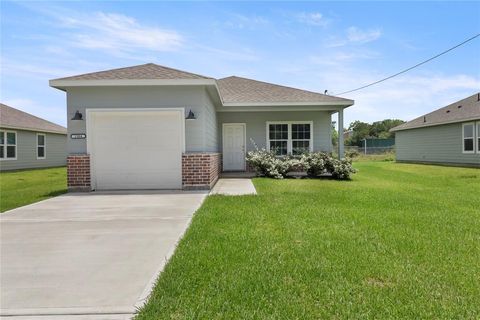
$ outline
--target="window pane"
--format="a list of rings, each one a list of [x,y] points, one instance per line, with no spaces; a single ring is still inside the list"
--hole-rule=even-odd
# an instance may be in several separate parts
[[[45,156],[45,148],[43,147],[38,147],[37,156],[41,158]]]
[[[4,146],[0,146],[0,158],[4,158]]]
[[[469,139],[464,139],[464,151],[472,151],[474,150],[473,145],[474,140],[471,138]]]
[[[7,158],[15,158],[16,156],[16,147],[14,146],[7,146]]]
[[[276,140],[284,139],[288,139],[288,125],[286,124],[270,124],[269,127],[269,139],[278,139]]]
[[[292,154],[295,155],[303,154],[304,153],[309,152],[310,143],[307,139],[306,141],[293,141],[292,144]]]
[[[41,145],[42,147],[45,143],[45,136],[43,135],[38,135],[37,138],[39,147]]]
[[[4,144],[4,132],[0,132],[0,144]]]
[[[7,132],[7,143],[11,145],[15,145],[16,143],[16,135],[15,133]]]
[[[474,127],[473,124],[468,124],[470,125],[465,125],[463,131],[464,129],[464,138],[472,138],[473,136]]]
[[[288,139],[288,125],[286,124],[281,124],[279,130],[280,128],[281,135],[281,139]]]
[[[287,141],[271,141],[270,144],[270,150],[275,152],[275,154],[280,155],[287,155]]]
[[[310,139],[310,124],[292,124],[292,139]]]
[[[477,122],[477,151],[480,151],[480,122]]]

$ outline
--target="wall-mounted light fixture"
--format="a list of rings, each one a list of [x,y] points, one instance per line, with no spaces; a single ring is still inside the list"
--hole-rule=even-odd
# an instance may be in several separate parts
[[[191,109],[190,110],[186,118],[184,119],[189,120],[196,120],[196,118],[194,114]]]
[[[75,113],[74,117],[70,119],[73,120],[83,120],[83,116],[82,113],[81,113],[77,110]]]

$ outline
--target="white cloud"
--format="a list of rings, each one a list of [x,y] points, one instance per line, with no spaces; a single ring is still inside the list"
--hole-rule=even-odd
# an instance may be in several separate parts
[[[269,20],[263,17],[255,15],[251,16],[249,16],[238,14],[232,14],[230,19],[224,23],[224,25],[230,28],[243,29],[248,29],[253,30],[260,26],[265,26],[269,24],[270,22]]]
[[[347,30],[347,37],[348,41],[356,43],[367,43],[376,40],[380,37],[382,33],[379,29],[361,30],[359,28],[355,27],[349,27]]]
[[[355,100],[355,105],[347,110],[349,122],[358,119],[371,122],[381,120],[387,118],[398,118],[408,121],[473,94],[477,91],[480,86],[480,78],[477,78],[462,74],[449,75],[439,74],[435,75],[429,74],[421,74],[423,75],[402,76],[372,87],[345,95],[347,97]],[[363,81],[361,76],[356,78],[356,85],[360,85],[364,83],[368,83],[371,79]],[[346,82],[344,78],[343,83]]]
[[[109,50],[130,51],[138,49],[143,49],[155,51],[173,51],[178,49],[183,43],[183,38],[177,31],[158,28],[141,24],[131,17],[121,14],[97,12],[91,15],[87,15],[80,17],[71,16],[69,17],[58,16],[65,28],[77,30],[77,33],[70,34],[73,40],[71,43],[74,46],[90,49],[100,49]]]
[[[381,55],[375,51],[363,50],[354,50],[344,51],[340,50],[332,51],[330,50],[328,53],[314,54],[309,57],[309,61],[315,65],[334,66],[341,67],[351,63],[357,62],[359,60],[365,60],[377,58]]]
[[[303,12],[297,15],[298,22],[299,21],[306,24],[314,26],[325,27],[330,23],[330,20],[324,17],[321,13],[317,12],[311,12],[309,13]]]
[[[341,96],[355,100],[355,105],[346,109],[345,114],[345,126],[356,120],[368,122],[378,121],[388,118],[396,118],[404,120],[410,120],[466,97],[476,93],[480,87],[480,77],[461,73],[448,74],[428,71],[418,71],[413,73],[400,76],[371,87]],[[288,85],[318,92],[328,89],[329,94],[334,95],[384,78],[388,75],[366,67],[360,62],[351,65],[347,63],[317,64],[314,60],[300,68],[300,63],[291,62],[296,68],[289,67],[279,68],[282,72],[283,83]],[[334,55],[329,59],[327,55],[319,62],[328,61],[334,61]]]
[[[218,48],[201,45],[194,45],[196,55],[198,48],[206,52],[208,52],[211,57],[215,56],[215,59],[229,60],[238,61],[255,61],[260,60],[258,56],[253,50],[246,48],[238,48],[230,50],[218,49]]]
[[[374,41],[378,39],[382,36],[382,31],[379,29],[373,29],[363,30],[354,26],[350,26],[352,27],[347,28],[345,32],[345,36],[339,37],[334,37],[336,36],[331,37],[327,44],[327,47],[339,47],[347,45],[358,44],[356,45],[365,44]]]

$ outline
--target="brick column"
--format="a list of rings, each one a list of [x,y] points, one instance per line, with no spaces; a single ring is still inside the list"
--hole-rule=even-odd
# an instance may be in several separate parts
[[[79,192],[77,191],[86,192],[91,191],[90,174],[90,156],[87,154],[72,154],[67,156],[67,182],[68,190],[72,192]]]
[[[218,179],[220,173],[221,155],[220,153],[186,153],[182,155],[182,181],[183,189],[192,190],[207,190],[212,188]]]

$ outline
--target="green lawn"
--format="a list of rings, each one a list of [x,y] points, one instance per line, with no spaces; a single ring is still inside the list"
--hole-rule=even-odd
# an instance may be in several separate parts
[[[138,319],[411,319],[480,319],[480,170],[382,162],[361,162],[354,165],[360,170],[351,181],[313,180],[284,180],[254,179],[259,196],[210,196],[196,214],[189,229],[158,281],[149,302],[139,313]]]
[[[4,172],[0,173],[0,212],[1,212],[49,198],[63,193],[67,191],[66,178],[66,167],[60,167],[58,168],[38,169],[9,172]]]

